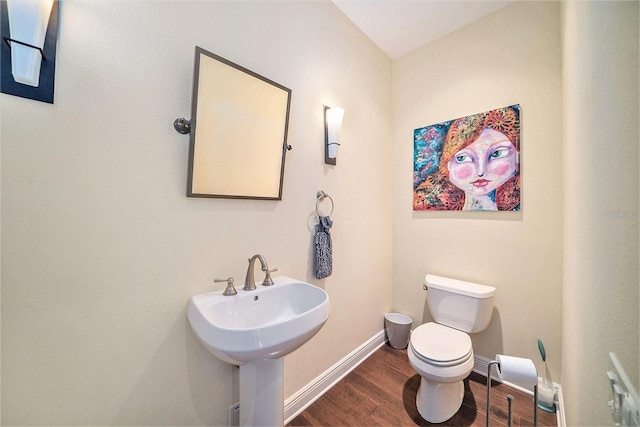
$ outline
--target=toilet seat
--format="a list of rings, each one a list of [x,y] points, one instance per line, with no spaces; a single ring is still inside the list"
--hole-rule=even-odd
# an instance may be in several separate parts
[[[413,331],[410,340],[411,349],[416,357],[424,362],[434,366],[447,367],[461,364],[468,360],[473,355],[470,336],[463,332],[446,326],[431,322],[421,325]]]

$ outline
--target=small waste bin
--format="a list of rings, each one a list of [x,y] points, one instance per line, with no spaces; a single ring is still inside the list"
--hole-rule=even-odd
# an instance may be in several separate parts
[[[408,346],[412,323],[412,319],[408,316],[398,313],[387,313],[385,316],[385,328],[390,346],[397,349],[404,349]]]

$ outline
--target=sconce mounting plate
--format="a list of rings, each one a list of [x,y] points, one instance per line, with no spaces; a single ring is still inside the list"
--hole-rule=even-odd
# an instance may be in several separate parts
[[[324,140],[325,152],[325,164],[336,165],[336,158],[330,158],[329,155],[329,142],[328,138],[327,121],[327,111],[331,108],[327,106],[324,106],[324,130],[325,128],[324,134],[325,142]]]

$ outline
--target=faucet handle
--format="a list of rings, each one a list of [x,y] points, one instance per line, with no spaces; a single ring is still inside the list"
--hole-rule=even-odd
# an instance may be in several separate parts
[[[265,272],[265,278],[262,284],[262,286],[270,286],[274,285],[274,283],[271,277],[270,273],[278,270],[277,268],[269,269],[268,268],[264,270]]]
[[[214,283],[225,282],[227,282],[227,287],[223,293],[224,296],[230,296],[238,294],[234,286],[234,278],[232,277],[227,277],[229,278],[225,279],[214,278]]]

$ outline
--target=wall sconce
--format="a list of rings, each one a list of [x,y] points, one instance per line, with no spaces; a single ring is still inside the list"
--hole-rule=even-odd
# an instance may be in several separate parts
[[[325,163],[335,165],[336,163],[337,154],[339,145],[339,135],[342,124],[344,113],[344,109],[337,107],[328,107],[324,106],[325,120]]]
[[[16,82],[35,87],[39,86],[41,62],[44,57],[43,48],[50,16],[53,6],[53,0],[7,0],[10,34],[10,38],[4,38],[11,48],[11,60],[13,77]]]
[[[1,92],[45,102],[53,103],[58,14],[58,0],[2,0],[1,10],[2,28],[2,65]]]

